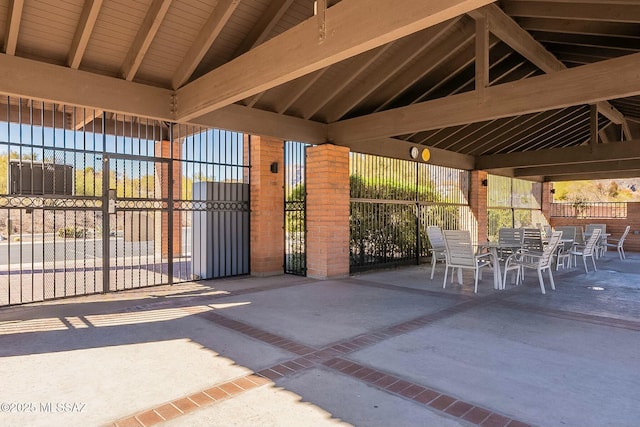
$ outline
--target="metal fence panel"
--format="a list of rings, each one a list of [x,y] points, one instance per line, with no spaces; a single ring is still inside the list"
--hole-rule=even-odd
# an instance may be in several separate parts
[[[195,180],[245,185],[249,182],[248,150],[241,134],[190,126],[177,125],[141,118],[6,96],[2,101],[3,115],[0,119],[0,305],[11,305],[68,296],[193,280],[191,257],[191,226],[194,212],[204,210],[217,212],[220,223],[212,238],[225,250],[223,275],[249,273],[248,238],[248,200],[221,208],[214,200],[197,201],[193,199],[191,186]],[[247,218],[238,222],[235,213]]]
[[[306,156],[306,149],[309,144],[286,140],[284,149],[285,167],[285,181],[284,185],[285,193],[285,225],[285,243],[284,266],[285,273],[306,276],[307,265],[306,254],[306,188],[305,184]]]
[[[425,164],[356,153],[351,153],[350,164],[351,209],[350,216],[350,265],[351,271],[385,267],[393,265],[418,263],[429,256],[429,245],[426,230],[429,225],[438,225],[445,229],[468,229],[475,233],[475,223],[468,205],[469,173],[465,171]]]

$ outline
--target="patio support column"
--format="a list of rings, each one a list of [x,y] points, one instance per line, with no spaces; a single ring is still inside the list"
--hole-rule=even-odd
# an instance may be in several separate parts
[[[553,201],[553,193],[552,195],[553,184],[549,182],[542,182],[542,193],[541,208],[542,214],[548,223],[550,224],[551,218],[551,204]]]
[[[349,148],[328,144],[324,144],[307,148],[306,170],[307,200],[307,276],[322,279],[345,277],[349,276],[349,251],[350,229],[349,221],[350,207]]]
[[[172,171],[169,170],[170,166],[166,163],[156,162],[156,189],[160,189],[160,198],[167,199],[169,195],[169,189],[171,185],[173,201],[181,199],[182,179],[181,161],[180,163],[182,142],[177,140],[172,143],[166,139],[155,143],[155,157],[170,159],[173,151]],[[163,258],[168,256],[169,252],[169,233],[172,233],[173,243],[172,255],[177,256],[181,256],[182,240],[182,217],[180,211],[173,211],[173,229],[169,230],[169,215],[168,211],[164,210],[156,216],[155,227],[155,231],[156,251],[159,247]],[[160,219],[156,220],[159,215]]]
[[[471,173],[471,180],[469,200],[469,204],[476,223],[477,234],[474,236],[472,232],[472,239],[476,238],[478,242],[485,242],[488,238],[488,223],[487,202],[488,186],[483,185],[483,182],[486,182],[488,175],[487,171],[477,170],[473,170]]]
[[[284,169],[284,141],[280,139],[251,135],[245,135],[245,147],[249,147],[251,167],[250,192],[251,208],[250,219],[251,223],[250,250],[250,260],[251,274],[255,276],[269,276],[283,274],[284,246],[284,181],[283,177]],[[271,166],[274,162],[278,164],[276,172],[271,172]]]

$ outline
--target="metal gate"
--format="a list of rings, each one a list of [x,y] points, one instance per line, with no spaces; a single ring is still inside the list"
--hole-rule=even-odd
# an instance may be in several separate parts
[[[103,287],[105,291],[110,291],[173,283],[173,257],[176,252],[169,249],[173,247],[174,216],[172,210],[172,186],[168,185],[171,160],[167,159],[113,154],[106,154],[104,158],[103,174],[110,178],[103,181],[103,251],[107,256],[102,257],[104,277]]]
[[[248,157],[243,134],[169,123],[17,98],[6,97],[0,106],[0,306],[26,303],[64,297],[188,281],[203,277],[194,272],[193,254],[194,218],[197,223],[202,214],[215,216],[216,228],[197,235],[214,243],[210,256],[219,266],[215,278],[249,273],[249,240]],[[221,188],[216,194],[194,197],[194,187],[205,184]]]
[[[284,265],[285,273],[306,276],[306,187],[305,183],[306,157],[306,148],[309,144],[291,141],[285,141],[285,186],[285,256]]]

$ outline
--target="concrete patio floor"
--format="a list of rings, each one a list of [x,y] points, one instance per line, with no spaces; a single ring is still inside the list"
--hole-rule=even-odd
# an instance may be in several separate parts
[[[557,290],[541,295],[535,275],[529,273],[523,285],[494,292],[489,274],[480,282],[478,295],[473,294],[472,277],[465,272],[464,286],[451,285],[442,290],[443,266],[438,266],[434,280],[429,280],[429,265],[359,274],[343,280],[318,281],[293,275],[264,278],[245,277],[90,296],[0,309],[0,426],[272,426],[329,425],[386,426],[639,426],[640,418],[640,254],[631,254],[621,262],[613,252],[598,261],[599,272],[587,274],[581,268],[555,272]]]

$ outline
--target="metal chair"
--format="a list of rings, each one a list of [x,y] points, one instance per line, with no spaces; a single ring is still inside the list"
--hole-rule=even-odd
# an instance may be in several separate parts
[[[449,269],[473,269],[475,282],[474,292],[477,293],[478,281],[481,276],[481,268],[491,266],[491,254],[487,253],[476,255],[472,244],[469,231],[455,230],[445,230],[443,233],[446,250],[446,266],[443,284],[443,288],[446,288],[447,277]]]
[[[505,263],[504,272],[503,283],[506,283],[507,273],[510,271],[517,271],[516,284],[518,284],[524,276],[524,269],[534,269],[537,271],[539,283],[542,294],[546,293],[542,272],[547,270],[550,282],[551,289],[556,290],[551,267],[554,253],[555,253],[560,242],[562,232],[556,231],[552,234],[542,253],[537,253],[524,251],[520,251],[510,256]]]
[[[606,232],[606,224],[587,224],[585,227],[585,236],[590,236],[595,229],[600,229],[601,233],[599,238],[596,242],[595,253],[596,258],[600,258],[606,252],[607,246],[607,239],[604,235]]]
[[[431,260],[432,266],[430,279],[432,280],[434,276],[435,269],[437,261],[446,262],[446,256],[445,254],[446,250],[445,243],[441,228],[438,226],[427,226],[427,235],[429,239],[431,256],[432,256]]]
[[[617,249],[620,260],[626,259],[626,256],[624,252],[623,245],[626,238],[629,232],[631,227],[628,225],[620,238],[616,239],[617,238],[609,238],[606,244],[607,247],[614,247]]]
[[[596,254],[596,246],[601,234],[601,229],[597,228],[592,231],[592,232],[590,237],[584,246],[577,246],[572,249],[570,253],[574,258],[574,265],[576,265],[576,258],[580,255],[583,259],[584,267],[586,273],[589,273],[586,260],[589,256],[591,258],[593,265],[595,271],[597,271],[595,260]]]

